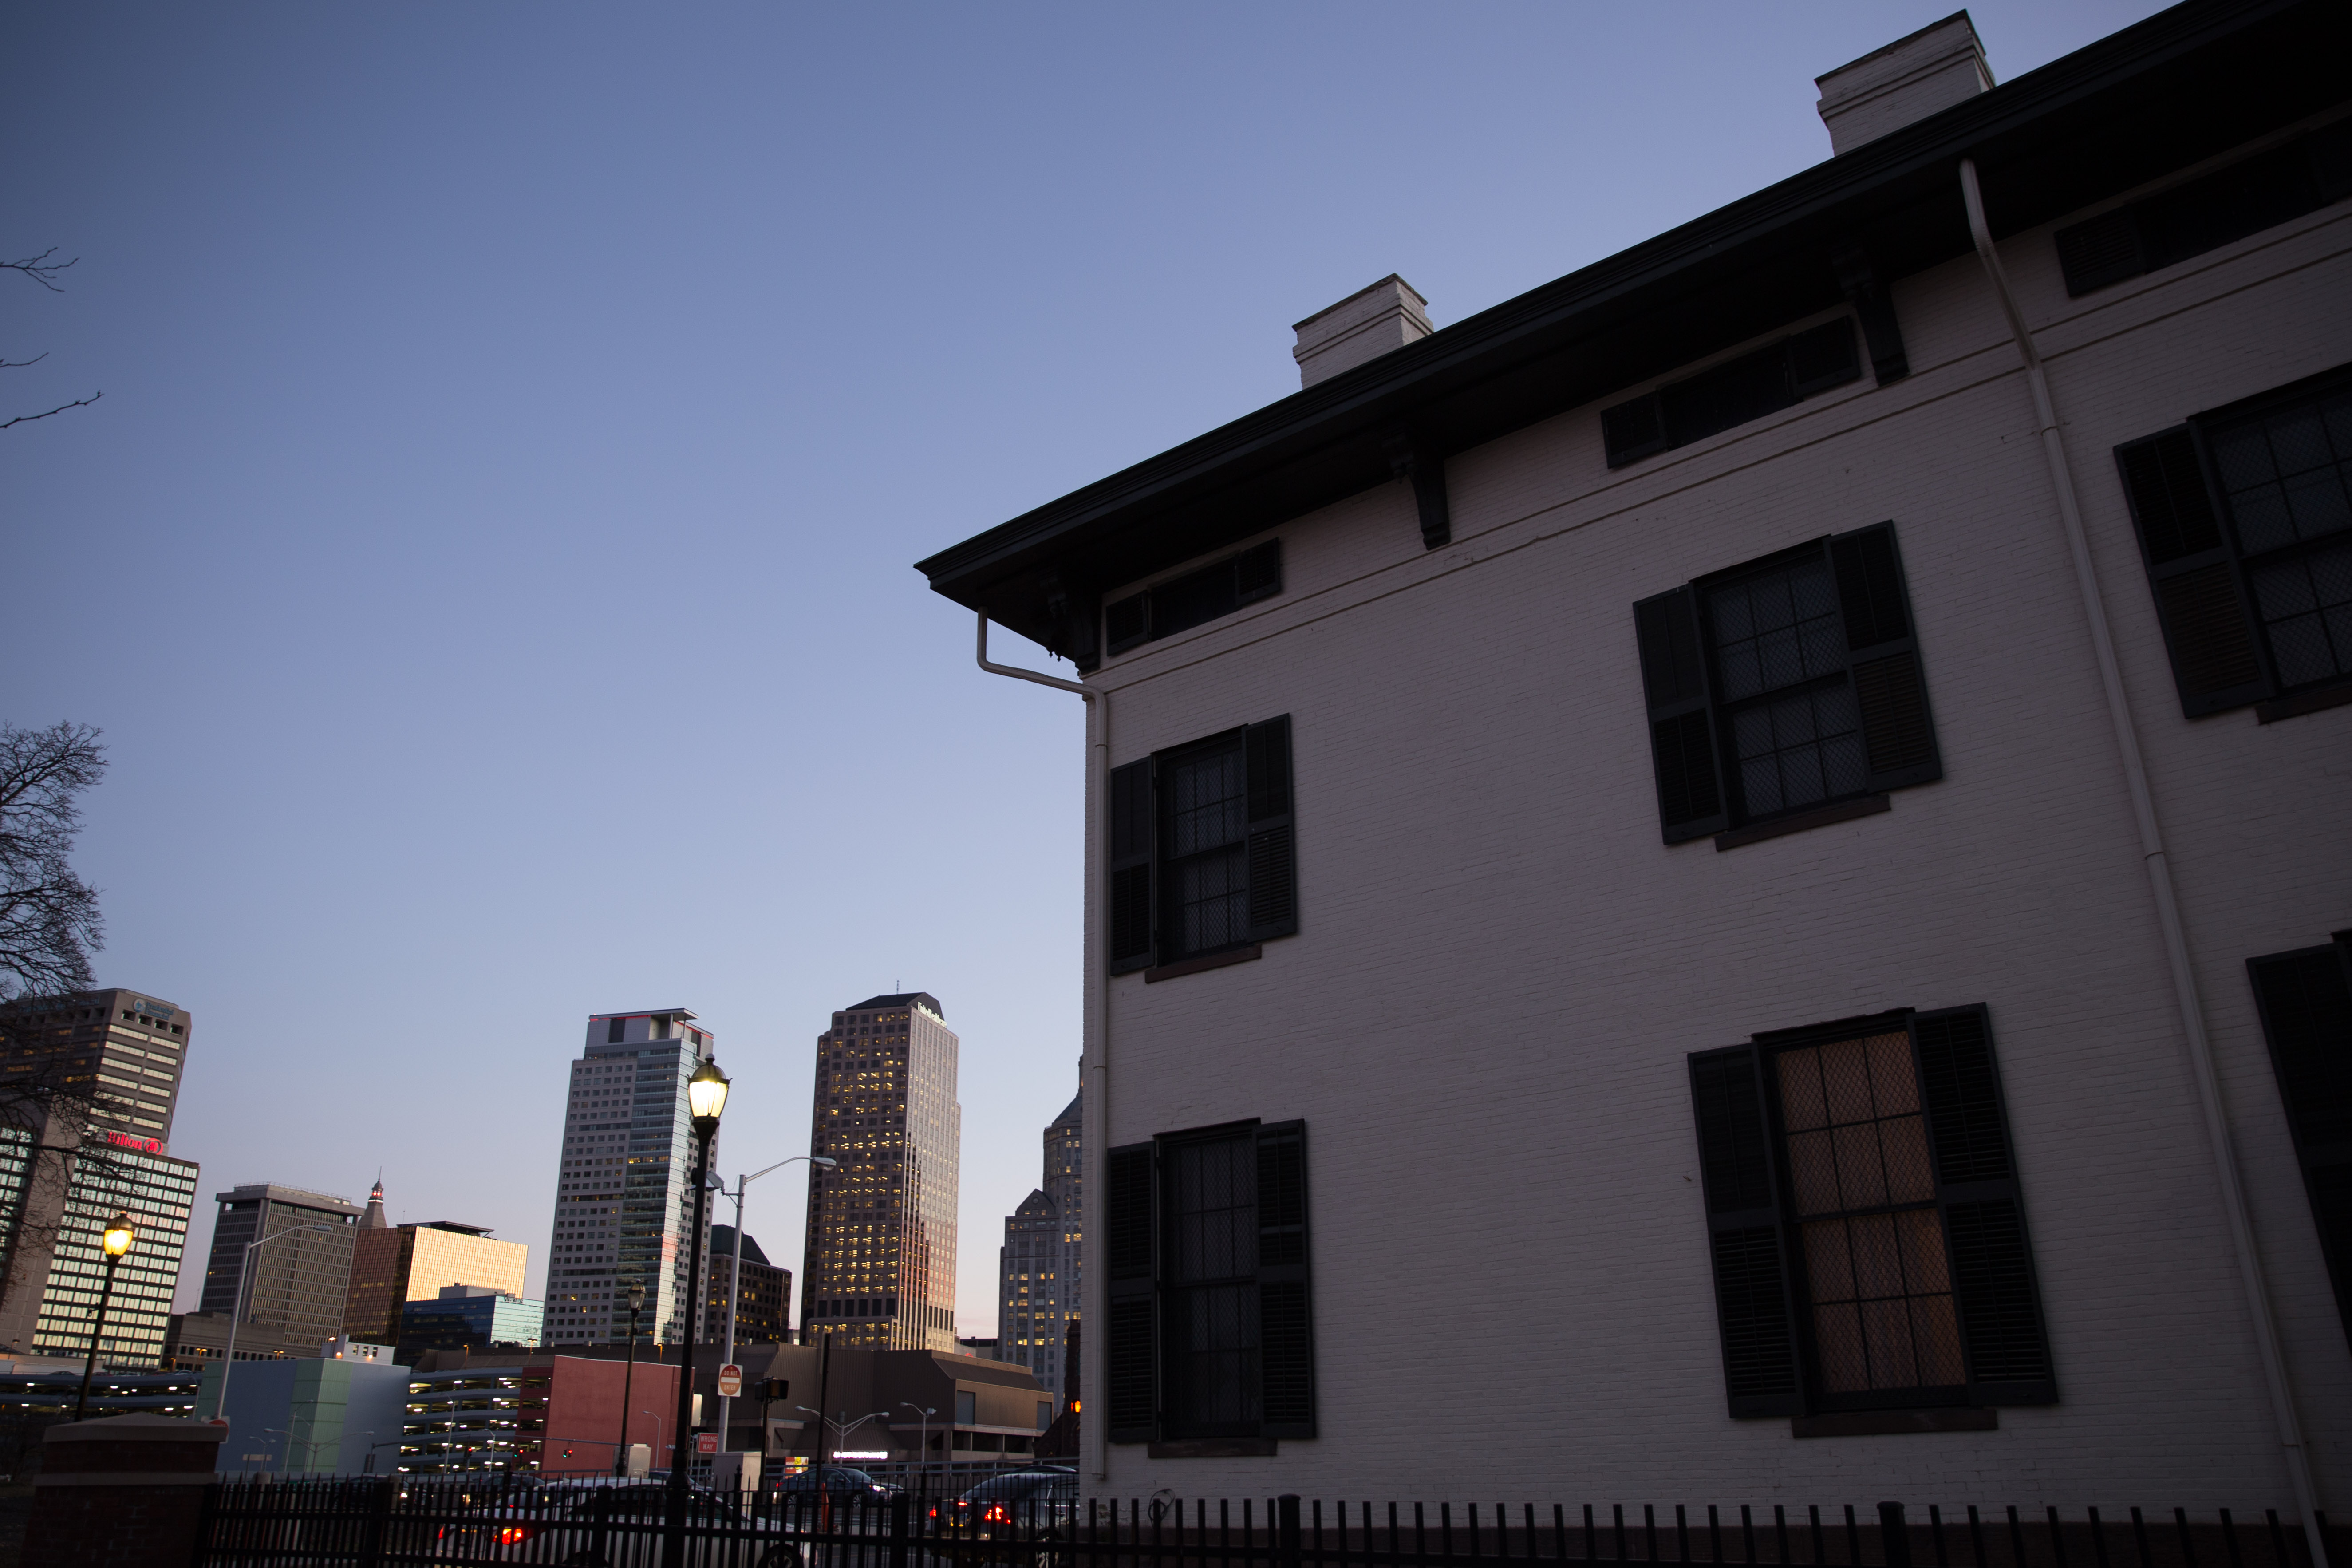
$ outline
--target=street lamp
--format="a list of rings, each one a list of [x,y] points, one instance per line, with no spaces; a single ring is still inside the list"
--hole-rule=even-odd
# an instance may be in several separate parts
[[[722,1364],[732,1364],[735,1360],[735,1336],[740,1291],[745,1191],[750,1182],[792,1163],[803,1162],[829,1169],[837,1166],[835,1159],[822,1156],[795,1156],[748,1175],[740,1174],[731,1194],[722,1183],[716,1190],[721,1194],[733,1197],[735,1219]],[[726,1447],[731,1428],[731,1396],[720,1394],[719,1426],[722,1449]],[[762,1430],[762,1452],[766,1444]]]
[[[688,1082],[687,1093],[697,1152],[692,1185],[695,1199],[687,1279],[689,1292],[698,1290],[708,1209],[709,1154],[729,1092],[730,1081],[710,1058],[704,1058]],[[668,1479],[667,1517],[662,1559],[663,1568],[685,1568],[687,1520],[689,1496],[688,1441],[691,1428],[696,1311],[689,1308],[684,1317],[672,1466]]]
[[[927,1491],[928,1473],[928,1420],[937,1413],[936,1407],[920,1407],[908,1401],[898,1402],[903,1407],[919,1409],[922,1423],[922,1434],[918,1454],[922,1468],[918,1472],[923,1479]]]
[[[245,1246],[237,1289],[232,1303],[231,1321],[223,1357],[222,1374],[216,1396],[214,1421],[223,1418],[229,1378],[234,1363],[234,1348],[237,1324],[241,1318],[256,1252],[265,1245],[309,1231],[339,1232],[345,1227],[324,1225],[297,1226],[257,1239]]]
[[[101,1246],[106,1261],[105,1273],[74,1420],[83,1419],[103,1327],[103,1322],[118,1266],[134,1240],[136,1227],[126,1211],[121,1211],[103,1231]]]
[[[639,1282],[629,1284],[626,1292],[630,1320],[627,1366],[625,1374],[624,1406],[620,1442],[615,1450],[614,1472],[617,1478],[626,1475],[629,1415],[632,1399],[634,1363],[638,1334],[638,1323],[645,1296],[645,1286]]]

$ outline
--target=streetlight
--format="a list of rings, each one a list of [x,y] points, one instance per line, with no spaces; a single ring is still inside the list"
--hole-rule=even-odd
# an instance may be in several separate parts
[[[691,1124],[697,1142],[696,1166],[692,1180],[695,1201],[687,1278],[689,1292],[699,1289],[704,1228],[707,1222],[709,1150],[729,1093],[730,1079],[707,1058],[693,1073],[687,1089]],[[697,1311],[685,1311],[671,1469],[668,1480],[667,1516],[662,1559],[663,1568],[685,1568],[689,1463],[686,1447],[692,1422],[693,1360]]]
[[[237,1323],[241,1319],[247,1287],[254,1262],[254,1255],[262,1246],[309,1231],[339,1232],[344,1227],[323,1225],[310,1225],[289,1227],[246,1245],[241,1263],[238,1287],[234,1300],[228,1335],[223,1356],[222,1375],[216,1397],[214,1420],[219,1421],[225,1413],[226,1390],[234,1363],[234,1348]]]
[[[85,1411],[103,1325],[104,1316],[121,1259],[129,1249],[135,1236],[135,1227],[126,1210],[119,1213],[103,1232],[101,1244],[106,1261],[105,1273],[75,1415],[76,1422],[81,1420]]]
[[[795,1156],[748,1175],[740,1174],[731,1194],[722,1182],[716,1189],[721,1195],[733,1197],[735,1221],[722,1364],[732,1364],[735,1360],[735,1336],[740,1291],[740,1268],[742,1247],[745,1191],[749,1182],[794,1163],[806,1162],[816,1167],[835,1168],[838,1162],[828,1156]],[[730,1429],[732,1397],[720,1394],[719,1431],[722,1448],[726,1448]],[[762,1432],[762,1452],[766,1436]]]
[[[638,1322],[645,1295],[645,1286],[639,1282],[629,1284],[626,1292],[630,1319],[627,1366],[625,1375],[624,1407],[620,1441],[615,1452],[614,1472],[616,1477],[625,1477],[627,1461],[629,1413],[633,1395],[634,1362],[638,1335]]]
[[[923,1479],[927,1491],[928,1471],[928,1420],[937,1413],[936,1407],[922,1407],[915,1405],[910,1400],[898,1402],[903,1407],[918,1409],[922,1420],[922,1433],[919,1453],[921,1468],[919,1473]]]

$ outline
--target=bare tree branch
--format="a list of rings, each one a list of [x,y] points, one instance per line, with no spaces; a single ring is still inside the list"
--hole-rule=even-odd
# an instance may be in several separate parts
[[[62,721],[43,731],[0,724],[0,1003],[30,994],[55,994],[87,990],[94,984],[88,952],[103,947],[103,926],[96,890],[81,882],[68,860],[80,822],[77,796],[100,781],[107,764],[96,728]]]
[[[89,397],[68,403],[36,415],[16,416],[0,423],[0,430],[4,430],[16,425],[48,417],[57,413],[94,404],[103,394],[95,393]]]
[[[76,264],[80,258],[72,258],[63,263],[52,263],[47,259],[55,254],[55,247],[38,256],[0,263],[0,270],[14,270],[22,273],[53,292],[63,292],[54,279],[57,273]]]

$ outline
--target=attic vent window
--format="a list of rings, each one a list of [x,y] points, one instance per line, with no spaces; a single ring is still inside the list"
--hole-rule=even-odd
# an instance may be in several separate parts
[[[2352,121],[2342,121],[2288,144],[2058,231],[2053,236],[2070,297],[2077,297],[2200,255],[2352,195]]]
[[[1273,540],[1105,606],[1107,652],[1114,656],[1133,647],[1215,620],[1247,605],[1282,592],[1279,540]]]
[[[1808,397],[1859,378],[1860,365],[1850,320],[1841,317],[1602,411],[1601,420],[1608,466],[1614,469],[1657,453],[1688,444],[1795,405]]]

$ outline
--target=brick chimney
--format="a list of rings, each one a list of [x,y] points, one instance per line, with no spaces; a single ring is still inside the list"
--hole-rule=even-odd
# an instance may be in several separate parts
[[[1980,43],[1965,9],[1816,79],[1822,95],[1817,109],[1830,133],[1834,154],[1842,154],[1982,92],[1995,85]]]
[[[1430,335],[1433,330],[1425,313],[1426,300],[1398,275],[1391,275],[1294,325],[1297,341],[1293,354],[1299,366],[1303,388]]]

